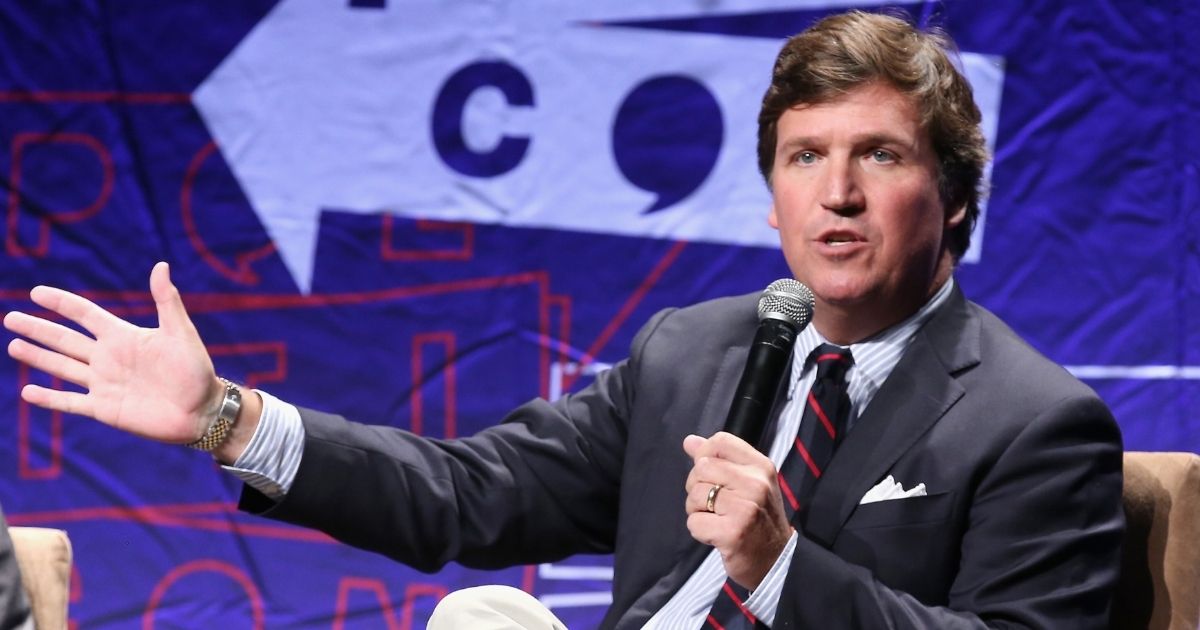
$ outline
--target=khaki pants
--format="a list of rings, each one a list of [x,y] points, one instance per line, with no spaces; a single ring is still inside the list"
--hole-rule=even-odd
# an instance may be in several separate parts
[[[450,593],[436,607],[427,626],[427,630],[567,630],[565,625],[534,597],[520,590],[507,586],[490,585],[464,589]]]

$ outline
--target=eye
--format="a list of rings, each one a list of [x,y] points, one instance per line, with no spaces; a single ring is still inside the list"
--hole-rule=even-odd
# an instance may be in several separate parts
[[[889,151],[881,149],[877,149],[871,152],[871,159],[877,163],[891,163],[896,161],[896,156]]]
[[[795,155],[794,161],[800,164],[814,164],[817,160],[817,156],[814,152],[808,151],[801,151]]]

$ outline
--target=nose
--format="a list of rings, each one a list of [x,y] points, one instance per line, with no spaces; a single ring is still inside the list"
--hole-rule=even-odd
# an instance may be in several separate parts
[[[826,209],[842,215],[852,215],[861,211],[865,204],[865,197],[858,181],[858,174],[851,160],[829,160],[822,183],[821,205]]]

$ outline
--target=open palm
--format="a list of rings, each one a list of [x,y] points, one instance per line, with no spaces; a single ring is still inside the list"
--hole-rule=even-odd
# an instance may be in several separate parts
[[[91,337],[52,321],[13,311],[4,317],[4,326],[21,337],[10,342],[9,355],[25,364],[87,389],[86,393],[57,390],[29,384],[20,392],[24,400],[40,407],[91,417],[130,433],[165,442],[180,443],[196,440],[204,431],[215,412],[223,387],[215,376],[212,362],[185,310],[165,263],[158,263],[151,273],[150,286],[159,317],[159,328],[142,328],[129,323],[79,295],[42,285],[30,291],[33,302],[73,322],[90,333]]]

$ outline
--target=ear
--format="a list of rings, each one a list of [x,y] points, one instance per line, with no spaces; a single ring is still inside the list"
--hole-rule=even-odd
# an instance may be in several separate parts
[[[948,207],[944,227],[947,230],[951,230],[958,227],[965,219],[966,211],[966,205],[965,204],[956,208],[950,209]]]
[[[770,207],[767,219],[769,226],[777,230],[779,229],[778,218],[776,208],[773,202]]]

